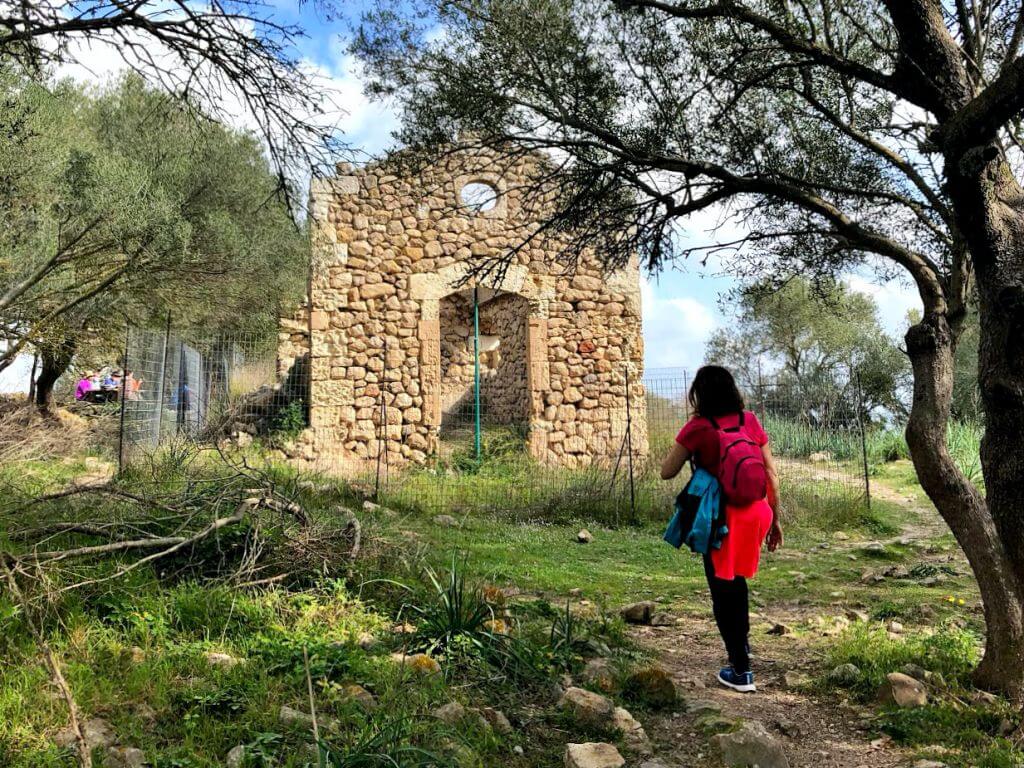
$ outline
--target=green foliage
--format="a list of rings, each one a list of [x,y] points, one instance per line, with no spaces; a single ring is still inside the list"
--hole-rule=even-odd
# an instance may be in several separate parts
[[[970,481],[980,485],[983,481],[980,459],[980,447],[984,426],[980,422],[952,421],[947,425],[947,447],[956,464]],[[876,466],[887,463],[911,458],[902,427],[871,428],[867,434],[867,450],[869,462]]]
[[[825,454],[830,462],[851,462],[859,460],[862,454],[861,435],[856,425],[824,426],[811,424],[798,418],[775,415],[769,411],[762,419],[763,426],[771,439],[773,452],[780,457],[809,458],[814,454]]]
[[[306,404],[300,399],[291,401],[277,412],[273,419],[271,430],[276,438],[287,439],[294,438],[304,429],[308,426],[306,412]]]
[[[0,318],[46,354],[78,345],[85,358],[111,359],[123,343],[124,317],[143,323],[174,315],[175,326],[228,330],[266,330],[275,326],[279,305],[300,295],[307,249],[304,237],[275,193],[279,186],[256,137],[226,128],[170,96],[150,89],[136,76],[125,77],[99,89],[86,90],[72,84],[40,82],[0,66],[0,96],[20,118],[8,127],[20,136],[13,151],[0,150],[0,178],[6,179],[0,202],[12,215],[0,235],[0,284],[12,288],[0,310]]]
[[[825,279],[814,282],[796,277],[779,286],[770,281],[749,284],[735,295],[736,324],[716,332],[708,343],[707,361],[722,364],[740,373],[748,393],[755,393],[760,383],[755,376],[761,358],[780,363],[782,368],[770,388],[771,410],[781,409],[791,417],[814,413],[818,418],[833,419],[828,414],[845,412],[846,426],[855,425],[858,391],[850,379],[851,366],[859,372],[864,401],[864,416],[880,407],[897,414],[905,412],[904,396],[910,373],[907,358],[882,328],[874,299],[854,291],[838,280]]]
[[[965,683],[979,658],[979,639],[973,632],[950,625],[939,626],[933,634],[911,635],[905,638],[894,638],[879,624],[859,623],[854,625],[830,645],[827,661],[829,670],[841,664],[852,663],[860,670],[860,679],[852,686],[853,690],[865,699],[873,697],[887,674],[899,670],[907,664],[914,664],[932,672],[941,674],[948,683]]]
[[[949,703],[940,703],[925,707],[887,711],[880,717],[879,726],[899,743],[917,745],[935,744],[936,734],[942,734],[942,740],[945,744],[959,748],[988,747],[1000,734],[1000,727],[1007,715],[1017,715],[1008,705],[998,706],[959,706]]]
[[[411,718],[386,714],[367,722],[349,745],[335,747],[326,742],[322,743],[319,750],[320,768],[442,768],[455,765],[453,761],[409,743],[413,730]]]
[[[446,576],[440,576],[432,569],[428,568],[427,576],[433,589],[427,604],[410,606],[419,618],[418,630],[427,651],[443,650],[458,638],[465,638],[475,645],[482,647],[485,640],[492,634],[487,627],[487,622],[494,620],[494,610],[484,598],[482,589],[477,585],[467,585],[466,560],[460,561],[453,554],[450,567]]]

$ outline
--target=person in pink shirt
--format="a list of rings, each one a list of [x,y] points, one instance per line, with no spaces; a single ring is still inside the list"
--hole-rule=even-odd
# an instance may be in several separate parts
[[[704,556],[705,572],[711,593],[713,612],[731,664],[719,672],[718,681],[724,686],[743,692],[756,691],[750,664],[749,643],[749,609],[747,579],[753,578],[758,569],[762,544],[772,552],[784,543],[780,515],[778,476],[767,435],[755,414],[747,410],[731,372],[721,366],[708,365],[698,370],[688,397],[694,415],[682,428],[662,465],[661,476],[666,480],[676,477],[689,460],[716,477],[727,458],[725,452],[741,441],[757,447],[766,473],[764,496],[739,506],[731,504],[723,486],[727,532],[720,548]],[[733,444],[721,445],[724,433],[735,437]]]
[[[78,383],[75,390],[75,400],[80,401],[86,398],[88,394],[94,387],[92,379],[92,374],[85,374]]]

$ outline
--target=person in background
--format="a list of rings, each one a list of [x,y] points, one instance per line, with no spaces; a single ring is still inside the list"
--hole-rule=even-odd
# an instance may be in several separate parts
[[[704,567],[711,594],[713,613],[731,664],[719,671],[717,679],[722,685],[741,692],[756,691],[750,664],[749,633],[749,610],[747,580],[757,573],[762,545],[766,540],[768,551],[774,551],[784,542],[780,518],[778,477],[767,435],[754,414],[747,410],[731,372],[721,366],[705,366],[698,370],[689,393],[689,402],[695,414],[680,431],[662,466],[661,477],[666,480],[676,477],[688,460],[718,478],[720,465],[731,460],[725,454],[739,441],[753,449],[760,447],[759,457],[763,463],[763,497],[742,506],[731,505],[724,486],[726,533],[719,548],[704,556]],[[735,441],[722,448],[722,435]]]
[[[93,388],[92,373],[87,373],[78,381],[75,391],[75,397],[76,401],[81,401],[87,398],[88,394]]]
[[[124,383],[125,397],[129,400],[135,401],[141,399],[141,394],[140,394],[142,379],[136,379],[131,369],[124,372]]]
[[[113,389],[116,385],[113,373],[108,370],[102,377],[102,381],[101,385],[103,389]]]

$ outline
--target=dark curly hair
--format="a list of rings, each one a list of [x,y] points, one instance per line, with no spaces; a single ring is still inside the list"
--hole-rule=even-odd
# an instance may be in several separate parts
[[[689,403],[697,414],[706,418],[718,418],[724,415],[742,413],[745,409],[745,402],[730,371],[722,366],[706,365],[697,371],[688,395]]]

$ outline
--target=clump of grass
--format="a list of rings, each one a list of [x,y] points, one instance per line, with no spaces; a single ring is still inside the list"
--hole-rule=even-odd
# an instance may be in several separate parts
[[[925,707],[893,710],[883,713],[879,720],[879,726],[899,743],[910,745],[933,745],[938,734],[945,745],[959,749],[984,748],[995,746],[993,740],[998,738],[1004,722],[1018,714],[1007,703],[969,706],[943,702]],[[1005,742],[1003,747],[1010,747],[1009,742]]]
[[[856,426],[824,425],[810,424],[791,418],[780,417],[769,413],[764,415],[762,421],[766,432],[770,435],[773,448],[777,455],[795,458],[808,458],[815,454],[828,454],[833,461],[847,461],[859,458],[862,451],[860,433]]]
[[[983,482],[980,459],[980,445],[984,427],[982,423],[966,421],[951,421],[947,428],[947,445],[951,455],[959,468],[971,482],[978,483]],[[873,466],[911,458],[902,427],[873,428],[867,434],[867,452],[869,461]]]
[[[900,671],[902,667],[912,664],[941,675],[948,684],[967,686],[969,675],[979,660],[979,640],[973,632],[948,625],[941,626],[932,634],[911,634],[904,638],[893,638],[880,624],[855,624],[830,645],[827,661],[829,669],[848,663],[857,667],[861,678],[850,688],[864,699],[872,698],[888,673]]]
[[[408,717],[396,717],[385,714],[365,723],[363,727],[347,745],[336,745],[325,741],[319,745],[319,767],[324,768],[445,768],[457,764],[449,758],[411,743],[415,731],[412,719]]]
[[[900,529],[891,509],[885,503],[873,502],[869,509],[860,490],[850,487],[837,487],[812,481],[796,482],[783,480],[781,494],[784,505],[784,519],[787,527],[797,531],[818,533],[822,531],[849,531],[860,530],[875,536],[883,536],[897,533]]]
[[[869,462],[873,464],[887,463],[910,458],[909,449],[902,430],[894,427],[887,428],[874,428],[867,432],[867,450]]]
[[[484,597],[482,587],[467,583],[466,563],[453,556],[447,576],[439,576],[433,569],[427,568],[427,576],[433,589],[424,604],[410,606],[419,619],[418,633],[426,651],[445,650],[458,638],[464,638],[481,648],[492,633],[488,628],[488,623],[495,620],[494,610]]]

